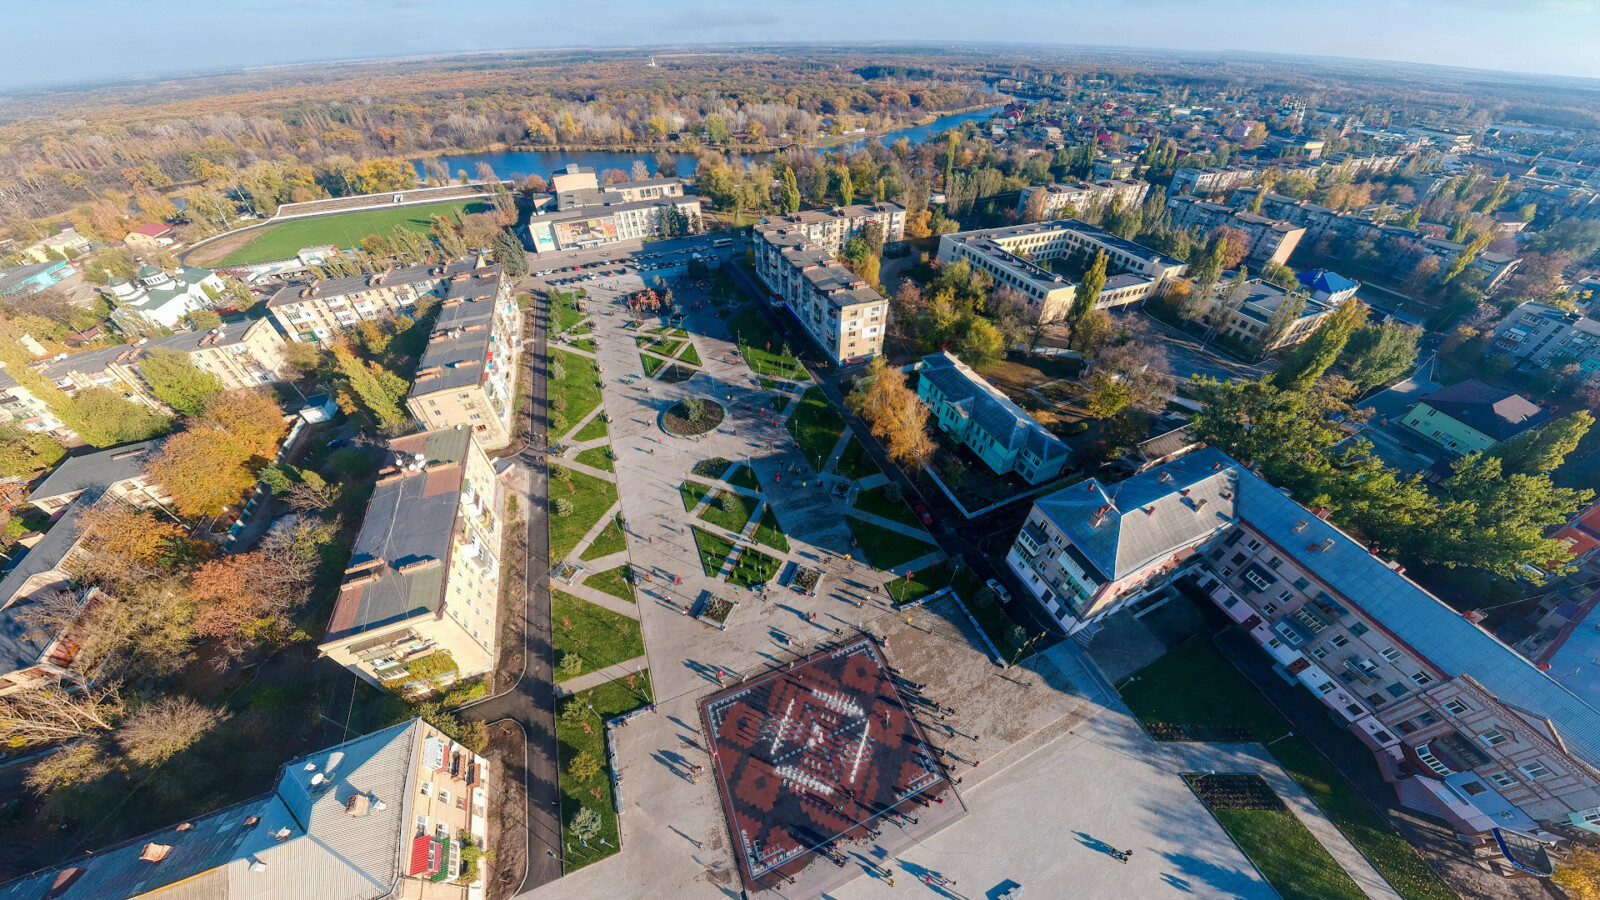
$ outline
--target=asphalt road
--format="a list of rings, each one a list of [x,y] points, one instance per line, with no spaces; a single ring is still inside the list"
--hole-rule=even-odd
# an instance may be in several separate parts
[[[526,581],[522,632],[525,640],[524,669],[516,681],[495,695],[462,708],[463,715],[490,723],[508,720],[520,727],[527,740],[526,766],[522,771],[528,808],[528,870],[516,894],[527,893],[562,876],[562,848],[558,780],[548,548],[549,540],[547,470],[542,452],[535,449],[543,446],[542,423],[546,421],[548,386],[546,380],[547,302],[535,300],[534,323],[528,355],[531,377],[528,413],[532,418],[529,447],[513,458],[526,474],[531,502],[527,504]],[[521,767],[521,761],[502,760],[502,770],[511,773]]]

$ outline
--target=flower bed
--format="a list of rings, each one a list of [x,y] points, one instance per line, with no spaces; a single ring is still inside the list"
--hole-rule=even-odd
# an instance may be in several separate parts
[[[705,434],[717,428],[723,421],[726,415],[724,407],[716,401],[708,398],[699,398],[704,405],[704,411],[698,422],[690,419],[686,400],[676,403],[662,414],[661,426],[663,430],[672,435],[685,437]]]
[[[1282,810],[1287,807],[1261,775],[1250,773],[1225,773],[1221,774],[1185,773],[1183,777],[1204,803],[1213,809],[1246,810]]]
[[[802,593],[814,594],[823,577],[822,569],[803,566],[799,566],[791,579],[788,586],[792,589]]]
[[[739,602],[713,594],[707,593],[701,601],[695,613],[695,618],[720,629],[725,629],[728,620]]]

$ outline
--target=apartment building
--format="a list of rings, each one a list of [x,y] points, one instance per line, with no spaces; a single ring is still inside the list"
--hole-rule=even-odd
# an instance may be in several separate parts
[[[1281,265],[1285,264],[1307,231],[1303,228],[1255,214],[1237,211],[1224,205],[1185,196],[1173,196],[1166,201],[1172,227],[1181,230],[1196,228],[1206,233],[1217,227],[1228,227],[1244,232],[1248,239],[1247,261],[1258,266],[1272,263]]]
[[[554,195],[541,195],[526,227],[529,245],[537,254],[591,247],[622,241],[701,232],[702,224],[699,198],[687,194],[682,179],[660,178],[601,184],[594,168],[570,164],[552,174],[549,182]]]
[[[287,284],[277,290],[267,302],[267,307],[283,332],[292,341],[326,344],[337,334],[364,320],[374,320],[413,311],[420,298],[436,294],[450,278],[484,265],[482,258],[471,258],[443,264],[428,264],[406,267],[393,267],[383,272]]]
[[[499,568],[503,495],[490,460],[465,427],[408,435],[390,442],[391,462],[380,472],[326,633],[318,650],[374,685],[409,695],[423,694],[493,668],[498,630]]]
[[[765,218],[762,223],[781,226],[790,233],[803,235],[807,241],[829,255],[838,257],[851,238],[862,237],[869,225],[875,225],[880,229],[885,243],[903,240],[906,209],[900,204],[889,202],[836,207],[826,210],[806,210],[786,215]]]
[[[1086,258],[1103,251],[1107,257],[1108,282],[1095,302],[1098,309],[1135,302],[1159,292],[1169,280],[1183,276],[1185,263],[1072,218],[1052,221],[941,235],[938,257],[945,265],[964,259],[975,269],[988,273],[997,283],[1018,291],[1036,321],[1059,322],[1071,307],[1075,294],[1076,282],[1040,264],[1070,256]]]
[[[888,301],[791,223],[779,221],[756,226],[755,258],[757,275],[772,293],[770,303],[787,309],[836,364],[863,362],[881,354],[888,316]]]
[[[1024,214],[1033,195],[1043,191],[1043,218],[1050,219],[1082,214],[1092,209],[1111,209],[1114,205],[1123,210],[1139,204],[1145,200],[1150,186],[1148,182],[1125,180],[1102,180],[1092,182],[1082,181],[1025,187],[1021,190],[1017,208],[1019,214]]]
[[[75,438],[76,434],[54,415],[49,406],[0,367],[0,416],[18,425],[29,432],[50,434],[64,439]]]
[[[998,474],[1015,472],[1030,484],[1039,484],[1058,476],[1071,456],[1069,448],[1007,397],[952,354],[943,351],[923,357],[918,366],[917,395],[929,409],[940,429],[968,448]]]
[[[225,390],[259,386],[279,381],[286,361],[284,356],[288,343],[269,319],[263,318],[242,322],[226,323],[211,329],[153,338],[142,345],[144,355],[156,347],[183,353],[195,367],[216,377]]]
[[[1482,249],[1472,260],[1467,268],[1483,272],[1484,278],[1480,285],[1482,290],[1489,292],[1498,288],[1520,263],[1518,257]],[[1421,237],[1421,242],[1428,252],[1439,260],[1441,268],[1448,268],[1455,259],[1467,249],[1467,245],[1431,236]]]
[[[1491,346],[1493,351],[1513,356],[1519,366],[1541,369],[1575,363],[1588,373],[1600,371],[1600,321],[1576,312],[1568,312],[1529,300],[1518,306],[1496,326]]]
[[[521,316],[511,292],[511,281],[502,277],[502,267],[494,266],[457,274],[444,285],[444,297],[428,344],[420,360],[406,406],[427,430],[466,427],[483,447],[493,449],[509,445],[514,435],[513,414],[517,364],[521,348]]]
[[[1170,190],[1171,195],[1187,195],[1200,196],[1231,191],[1253,183],[1261,170],[1242,166],[1211,168],[1177,168],[1173,174]]]
[[[1423,396],[1401,419],[1404,426],[1458,455],[1489,450],[1526,431],[1546,424],[1552,417],[1550,412],[1516,393],[1492,386],[1476,379],[1469,379]]]
[[[167,407],[153,394],[137,365],[144,351],[144,344],[125,344],[98,348],[72,354],[63,354],[31,364],[31,368],[48,379],[70,397],[90,388],[102,388],[114,391],[130,402],[140,403],[157,410],[167,411]]]
[[[171,502],[171,496],[161,485],[150,480],[145,473],[146,468],[159,454],[162,439],[154,439],[68,457],[30,492],[27,502],[54,518],[80,496],[89,491],[110,496],[136,508],[147,509],[163,506]]]
[[[1,884],[0,897],[75,900],[142,897],[314,897],[320,900],[483,900],[483,869],[468,883],[461,848],[469,842],[484,850],[491,801],[490,762],[418,717],[284,763],[270,792]]]
[[[1495,847],[1494,833],[1600,833],[1600,713],[1486,631],[1404,577],[1403,573],[1218,450],[1206,448],[1110,486],[1091,479],[1036,501],[1007,558],[1029,595],[1070,633],[1097,631],[1106,616],[1124,608],[1136,611],[1163,602],[1176,575],[1192,576],[1201,592],[1267,652],[1284,678],[1304,686],[1369,749],[1403,805],[1444,819],[1483,848]],[[1512,848],[1512,865],[1538,862],[1516,856],[1524,850]]]
[[[1257,279],[1248,279],[1242,297],[1232,308],[1225,302],[1233,286],[1227,282],[1212,288],[1208,305],[1197,320],[1216,334],[1235,340],[1263,354],[1279,348],[1299,343],[1310,336],[1338,305],[1309,298],[1300,312],[1281,334],[1264,346],[1271,336],[1271,319],[1287,299],[1288,293],[1276,285]]]

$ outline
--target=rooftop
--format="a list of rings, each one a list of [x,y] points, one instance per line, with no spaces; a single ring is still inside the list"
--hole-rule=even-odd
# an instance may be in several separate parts
[[[91,489],[105,489],[116,483],[141,476],[145,466],[156,454],[161,444],[159,438],[69,457],[30,493],[29,500],[34,501],[71,494]]]
[[[6,293],[15,287],[41,274],[65,267],[67,263],[63,260],[50,261],[13,268],[0,270],[0,294]]]
[[[977,426],[1001,446],[1009,450],[1026,449],[1041,461],[1048,461],[1070,453],[1069,448],[985,379],[950,353],[943,351],[923,357],[919,374],[965,412]]]
[[[384,272],[320,280],[292,282],[283,286],[267,301],[268,309],[316,297],[338,297],[380,288],[420,283],[437,282],[447,277],[476,268],[477,258],[451,261],[446,264],[434,263],[391,269]]]
[[[1300,273],[1297,277],[1301,285],[1314,292],[1325,292],[1332,294],[1359,288],[1360,283],[1328,270],[1319,268]]]
[[[457,275],[445,283],[445,294],[428,344],[419,363],[415,380],[410,391],[412,396],[477,384],[495,363],[493,356],[495,302],[502,282],[502,269],[497,265]]]
[[[241,342],[252,328],[274,328],[268,319],[257,319],[249,321],[228,323],[210,329],[186,332],[150,339],[145,346],[146,351],[157,347],[187,353],[202,349],[230,346]]]
[[[445,429],[398,438],[390,442],[391,466],[376,484],[352,552],[349,569],[324,639],[325,643],[437,611],[444,598],[446,568],[452,548],[470,438],[467,430]]]
[[[1529,429],[1542,425],[1551,418],[1550,412],[1515,393],[1489,385],[1477,379],[1469,379],[1422,397],[1420,402],[1497,441],[1506,440]]]
[[[0,580],[0,611],[7,623],[19,610],[14,601],[34,577],[59,570],[63,562],[79,541],[79,517],[103,497],[103,489],[89,489],[67,506],[38,544],[13,561]],[[16,646],[0,651],[0,659],[6,659]],[[3,627],[9,634],[11,626],[7,625]]]

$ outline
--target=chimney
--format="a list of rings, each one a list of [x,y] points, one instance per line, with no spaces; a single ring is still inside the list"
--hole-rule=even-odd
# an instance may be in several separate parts
[[[1195,502],[1195,506],[1196,512],[1204,508],[1208,501],[1206,498],[1200,498]]]
[[[1331,510],[1325,507],[1319,507],[1313,510],[1313,515],[1320,519],[1325,520],[1330,516]]]
[[[158,863],[165,859],[171,852],[173,846],[151,842],[145,845],[139,857],[139,860],[154,863]]]

